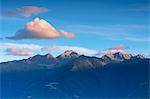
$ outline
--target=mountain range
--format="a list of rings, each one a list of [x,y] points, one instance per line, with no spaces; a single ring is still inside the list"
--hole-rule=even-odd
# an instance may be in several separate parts
[[[92,98],[145,98],[145,99],[149,98],[149,67],[150,59],[144,57],[143,55],[139,54],[138,55],[126,54],[119,52],[115,53],[111,53],[104,55],[100,58],[81,55],[71,50],[68,50],[56,57],[54,57],[49,53],[45,55],[36,55],[27,59],[4,62],[0,63],[1,81],[1,93],[2,99],[9,98],[13,98],[24,99],[28,98],[37,99],[42,98],[40,99],[54,98],[52,99],[59,98],[79,99]]]
[[[119,52],[111,54],[113,53],[110,53],[105,55],[100,58],[96,57],[91,57],[83,55],[79,55],[79,54],[71,50],[68,50],[66,51],[60,55],[56,57],[54,57],[49,53],[45,55],[36,55],[27,59],[11,61],[7,62],[0,63],[2,71],[13,71],[22,70],[37,69],[55,68],[60,66],[60,67],[64,65],[70,65],[72,66],[72,70],[78,69],[82,69],[82,68],[86,69],[91,68],[101,67],[111,63],[121,63],[125,62],[129,60],[134,61],[142,60],[145,59],[143,55],[139,54],[135,56],[134,56],[130,54],[126,54]]]

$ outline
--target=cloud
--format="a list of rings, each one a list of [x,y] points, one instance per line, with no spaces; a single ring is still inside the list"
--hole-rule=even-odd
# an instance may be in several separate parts
[[[82,47],[74,46],[47,46],[42,48],[43,51],[61,51],[72,50],[80,54],[82,54],[92,56],[97,56],[101,55],[99,56],[104,55],[108,53],[125,52],[124,51],[130,48],[124,45],[116,45],[118,46],[114,46],[110,48],[106,49],[102,51],[95,50]]]
[[[0,47],[1,49],[4,48],[2,49],[11,48],[16,48],[20,49],[23,48],[24,49],[37,50],[42,48],[42,46],[33,44],[26,44],[12,43],[0,43]]]
[[[148,54],[146,54],[145,57],[150,58],[150,53]]]
[[[77,25],[71,25],[67,26],[69,31],[69,29],[72,30],[77,33],[84,34],[85,36],[88,35],[93,35],[97,37],[100,37],[101,39],[112,40],[118,40],[116,39],[124,41],[128,40],[125,38],[132,38],[132,37],[136,38],[137,36],[140,37],[141,37],[141,33],[143,38],[146,37],[148,36],[146,35],[149,35],[148,31],[150,30],[149,25],[145,24],[121,24],[105,25],[81,25],[75,24]]]
[[[76,36],[72,33],[63,31],[64,30],[58,31],[50,24],[46,21],[42,19],[36,18],[32,21],[28,22],[24,28],[19,30],[15,35],[10,37],[5,37],[8,39],[18,40],[25,39],[52,39],[60,37],[73,38]]]
[[[114,46],[110,48],[106,49],[102,51],[100,51],[95,55],[104,55],[110,53],[123,52],[128,49],[130,48],[124,45],[116,45],[118,46]]]
[[[74,46],[46,46],[48,47],[43,47],[42,50],[47,51],[61,51],[72,50],[80,54],[90,55],[94,56],[92,55],[96,55],[94,54],[98,52],[99,51],[95,50],[82,47]]]
[[[98,51],[96,50],[82,47],[74,46],[44,46],[33,44],[26,44],[12,43],[0,43],[0,50],[4,50],[5,51],[10,48],[13,48],[21,50],[20,49],[22,50],[23,49],[27,50],[25,49],[32,51],[32,52],[36,52],[47,51],[45,52],[49,51],[48,52],[50,51],[56,53],[54,52],[58,53],[58,54],[67,50],[72,50],[80,54],[88,55],[91,56],[95,55]]]
[[[140,38],[129,37],[125,37],[127,38],[123,38],[129,41],[140,42],[150,42],[150,37]]]
[[[22,49],[14,48],[7,48],[6,51],[7,54],[9,55],[22,56],[29,56],[33,55],[33,52],[31,50],[27,49],[20,48]]]
[[[33,54],[37,51],[40,51],[43,46],[32,44],[26,44],[12,43],[0,43],[0,50],[5,52],[3,52],[3,55],[7,55],[22,56],[32,56],[36,54]]]
[[[32,6],[24,6],[22,7],[14,9],[16,10],[11,10],[6,13],[7,16],[20,16],[29,17],[35,14],[41,13],[48,12],[48,10],[49,9],[40,7]]]
[[[118,46],[114,46],[111,48],[107,49],[110,53],[123,52],[127,49],[129,48],[129,47],[122,45],[116,45]]]
[[[63,36],[69,38],[74,38],[76,36],[72,33],[63,31],[62,29],[60,32],[60,34]]]

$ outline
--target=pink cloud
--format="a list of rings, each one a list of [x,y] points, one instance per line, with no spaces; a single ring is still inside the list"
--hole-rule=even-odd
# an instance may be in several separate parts
[[[63,36],[69,38],[74,38],[76,36],[72,33],[63,31],[62,29],[60,32],[60,34]]]
[[[114,46],[111,48],[107,49],[110,53],[123,52],[127,49],[128,49],[128,47],[123,45],[116,45],[118,46]]]
[[[16,10],[11,10],[6,13],[8,16],[16,16],[21,15],[19,16],[29,17],[35,14],[41,13],[48,12],[48,10],[49,9],[40,7],[32,6],[24,6],[22,7],[14,9]]]
[[[25,49],[21,48],[23,49],[17,48],[7,48],[6,51],[8,55],[12,55],[21,56],[29,56],[33,55],[33,52],[32,51],[28,49]]]
[[[100,55],[111,54],[119,52],[123,52],[128,49],[130,48],[124,45],[116,45],[118,46],[113,46],[113,47],[106,49],[102,51],[100,51],[95,55]]]
[[[24,28],[18,31],[15,35],[11,37],[6,37],[9,39],[17,39],[15,40],[24,39],[52,39],[60,37],[74,38],[76,36],[72,33],[71,33],[63,31],[58,31],[50,24],[46,21],[42,19],[36,18],[32,21],[28,22]]]
[[[20,43],[0,43],[0,48],[4,49],[11,48],[25,49],[36,50],[38,50],[42,48],[44,46],[34,44],[30,44]]]
[[[31,6],[24,6],[20,8],[17,8],[17,10],[21,16],[23,16],[28,17],[33,15],[34,14],[43,13],[44,12],[48,12],[48,9],[39,7]]]

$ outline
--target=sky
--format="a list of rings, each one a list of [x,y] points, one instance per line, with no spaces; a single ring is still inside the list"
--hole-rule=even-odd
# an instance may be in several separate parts
[[[126,53],[139,54],[143,54],[148,58],[150,55],[150,45],[149,47],[150,39],[150,34],[149,15],[150,9],[149,0],[1,0],[0,3],[0,13],[1,11],[0,20],[0,62],[23,59],[33,56],[37,54],[43,54],[50,53],[55,56],[59,55],[66,50],[72,50],[77,52],[81,54],[92,56],[100,56],[106,53],[122,52]]]

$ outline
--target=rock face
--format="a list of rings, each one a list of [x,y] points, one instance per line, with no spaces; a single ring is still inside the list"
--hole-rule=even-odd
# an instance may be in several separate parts
[[[72,50],[68,50],[66,51],[62,54],[57,57],[59,59],[71,58],[75,58],[79,57],[79,54],[75,52],[72,51]]]
[[[79,70],[84,69],[95,68],[103,66],[105,64],[101,58],[91,57],[86,56],[82,55],[81,56],[74,60],[71,65],[73,66],[72,69],[73,70]]]
[[[150,59],[146,59],[141,55],[133,56],[130,54],[117,53],[104,55],[101,58],[85,56],[86,55],[80,55],[72,51],[67,51],[55,58],[51,54],[41,55],[37,55],[26,59],[15,61],[0,63],[1,83],[1,99],[24,99],[28,98],[39,99],[59,99],[63,98],[68,99],[86,99],[90,98],[97,99],[101,99],[105,98],[109,99],[113,98],[115,99],[122,98],[126,98],[130,99],[134,98],[147,99],[149,98],[149,67]]]
[[[55,58],[49,53],[44,56],[49,59],[51,58]]]
[[[131,59],[133,56],[130,54],[123,54],[123,58],[127,60]]]
[[[120,52],[115,53],[113,55],[115,60],[122,61],[127,60],[132,58],[132,55],[130,54],[124,54]]]
[[[102,59],[106,62],[104,63],[108,63],[112,61],[113,59],[114,61],[114,57],[113,54],[109,54],[111,53],[107,54],[103,56],[102,55]]]
[[[145,55],[139,54],[135,56],[135,58],[142,59],[146,58],[143,56]]]
[[[127,60],[133,59],[131,58],[135,57],[130,54],[126,54],[119,52],[115,53],[112,53],[114,54],[110,53],[103,56],[102,55],[102,59],[106,62],[104,63],[109,63],[117,61],[117,62]]]

